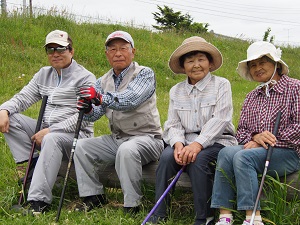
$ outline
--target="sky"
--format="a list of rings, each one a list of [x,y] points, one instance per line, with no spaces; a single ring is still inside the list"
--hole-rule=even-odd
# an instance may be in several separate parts
[[[300,46],[300,1],[296,0],[193,0],[162,0],[158,1],[154,0],[32,0],[33,8],[42,12],[46,12],[51,9],[67,12],[76,15],[76,19],[80,21],[91,21],[96,22],[129,24],[138,27],[143,27],[148,29],[152,29],[152,25],[157,25],[152,13],[159,12],[157,6],[165,7],[165,5],[173,9],[175,12],[180,11],[182,15],[189,14],[195,23],[209,23],[208,30],[223,35],[249,40],[262,40],[265,32],[270,28],[271,29],[270,36],[274,36],[275,44],[280,45]],[[6,0],[8,10],[21,10],[24,3],[29,4],[29,0]]]

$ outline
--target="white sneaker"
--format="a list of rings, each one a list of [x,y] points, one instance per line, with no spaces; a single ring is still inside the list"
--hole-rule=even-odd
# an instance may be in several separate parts
[[[264,225],[262,221],[254,221],[254,224],[252,225]],[[242,225],[250,225],[250,220],[244,220],[244,221]]]
[[[232,222],[230,218],[222,217],[222,219],[221,217],[215,225],[232,225],[233,222]]]

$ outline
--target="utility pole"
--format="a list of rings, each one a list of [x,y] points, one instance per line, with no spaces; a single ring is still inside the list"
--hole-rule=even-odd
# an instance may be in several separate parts
[[[2,16],[7,14],[7,9],[6,8],[7,4],[6,6],[6,0],[1,0],[1,12]]]
[[[30,12],[30,16],[31,18],[33,13],[32,8],[32,0],[29,0],[29,8]]]
[[[26,0],[23,0],[23,14],[26,15]]]
[[[287,35],[288,42],[287,40],[288,43],[288,47],[290,44],[289,42],[290,38],[290,30],[295,29],[293,28],[287,28],[283,30],[287,30],[288,34]]]

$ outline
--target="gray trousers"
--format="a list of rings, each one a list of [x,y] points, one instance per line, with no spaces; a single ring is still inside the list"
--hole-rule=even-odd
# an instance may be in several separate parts
[[[67,157],[69,155],[72,145],[74,137],[74,133],[48,133],[43,139],[40,148],[40,155],[37,151],[33,157],[39,156],[33,175],[27,198],[28,201],[34,200],[35,201],[43,201],[49,204],[52,202],[52,189],[56,180],[63,156]],[[10,123],[9,132],[4,134],[7,143],[10,149],[16,163],[20,163],[28,160],[29,158],[32,145],[31,138],[34,134],[37,121],[36,120],[21,114],[14,114],[10,116]]]
[[[99,176],[99,172],[103,166],[110,164],[115,164],[115,169],[119,178],[124,197],[124,207],[133,207],[137,206],[141,203],[142,193],[141,189],[142,171],[142,166],[150,162],[158,159],[163,149],[163,141],[149,136],[137,136],[126,138],[117,139],[112,135],[103,135],[103,136],[81,140],[78,140],[75,151],[74,158],[79,194],[82,197],[94,195],[104,194],[104,188]]]
[[[193,196],[195,216],[196,220],[203,220],[209,217],[214,216],[214,211],[210,207],[210,201],[212,193],[213,181],[215,169],[215,165],[219,151],[224,147],[223,145],[216,143],[215,144],[202,150],[196,157],[196,161],[187,165],[185,171],[189,176],[191,181]],[[169,146],[167,146],[163,152],[162,152],[156,172],[156,180],[155,199],[157,202],[167,188],[170,181],[182,167],[181,165],[177,164],[174,158],[174,149]],[[167,217],[167,211],[170,205],[171,193],[169,193],[157,208],[154,214],[160,217]],[[175,186],[174,186],[172,191],[174,191]]]

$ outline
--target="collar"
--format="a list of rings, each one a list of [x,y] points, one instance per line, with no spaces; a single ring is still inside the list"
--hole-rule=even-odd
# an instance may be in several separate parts
[[[211,73],[209,72],[204,78],[200,80],[194,85],[189,84],[188,81],[188,77],[185,81],[185,88],[187,92],[188,95],[190,95],[193,89],[194,88],[198,89],[200,92],[203,91],[210,81],[211,81],[212,77]]]
[[[118,78],[121,79],[128,73],[129,69],[133,67],[134,65],[133,61],[129,66],[122,71],[119,75],[116,75],[113,69],[112,70],[112,75],[114,79]]]
[[[71,59],[71,63],[68,67],[61,69],[61,73],[62,75],[66,75],[72,72],[73,71],[73,67],[74,68],[78,65],[76,61],[73,59]]]
[[[270,92],[273,91],[277,92],[281,94],[283,94],[285,89],[287,88],[288,80],[288,76],[286,75],[282,75],[280,79],[279,80],[279,81],[270,88]],[[261,94],[265,94],[266,96],[265,90],[261,89],[257,89],[253,91],[257,92],[256,93],[256,95]]]

